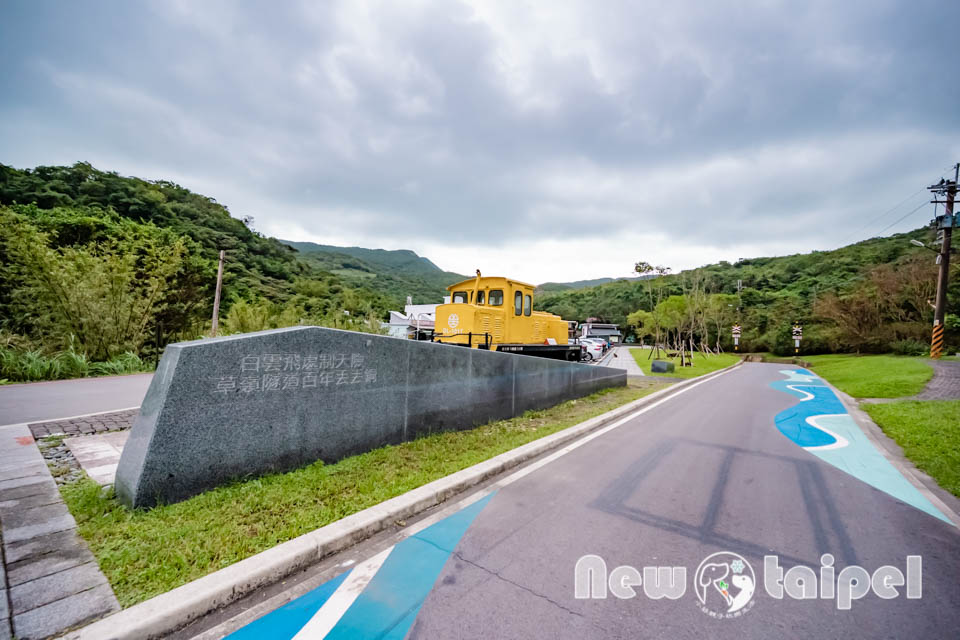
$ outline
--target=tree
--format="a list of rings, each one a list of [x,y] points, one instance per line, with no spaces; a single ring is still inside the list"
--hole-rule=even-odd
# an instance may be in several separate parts
[[[706,315],[716,331],[716,336],[715,349],[718,354],[722,351],[721,344],[721,338],[725,329],[731,326],[735,317],[735,311],[737,304],[737,296],[733,294],[713,294],[709,296],[705,309]]]
[[[152,229],[142,233],[130,233],[85,246],[52,248],[47,234],[39,231],[10,210],[0,209],[0,224],[5,229],[4,245],[6,281],[19,283],[10,295],[10,304],[20,315],[29,317],[38,333],[63,345],[76,343],[93,360],[105,360],[124,352],[138,353],[149,335],[148,327],[154,315],[162,310],[165,296],[176,273],[180,270],[185,250],[184,239]]]
[[[627,320],[627,324],[634,329],[635,334],[642,340],[648,337],[656,337],[656,324],[654,320],[654,312],[642,310],[638,310],[628,315]]]
[[[645,278],[650,309],[654,312],[648,319],[653,322],[654,347],[648,357],[659,357],[661,348],[661,314],[655,313],[656,309],[662,298],[663,290],[661,277],[669,273],[670,268],[660,265],[655,266],[645,261],[638,261],[634,267],[634,271]],[[653,293],[653,280],[657,280],[657,295],[655,301]]]

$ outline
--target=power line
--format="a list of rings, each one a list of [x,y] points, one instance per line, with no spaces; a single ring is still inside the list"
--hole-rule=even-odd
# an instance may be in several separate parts
[[[846,237],[842,242],[845,243],[859,234],[873,224],[882,220],[922,192],[926,190],[925,186],[921,188],[909,196],[902,200],[879,216],[870,220],[864,225]],[[914,213],[921,208],[926,201],[896,221],[886,227],[875,235],[879,235],[894,226]],[[951,164],[943,169],[939,177],[947,177],[947,174],[954,171],[955,165]]]
[[[906,214],[883,229],[876,235],[880,235],[882,234],[892,227],[901,222],[914,213],[918,211],[923,207],[930,203],[926,202],[923,202],[914,209]]]
[[[920,189],[898,203],[877,217],[870,220],[864,225],[846,237],[842,242],[845,243],[852,238],[856,236],[869,227],[878,222],[897,210],[904,204],[916,197],[919,194],[925,191],[926,187],[921,187]]]

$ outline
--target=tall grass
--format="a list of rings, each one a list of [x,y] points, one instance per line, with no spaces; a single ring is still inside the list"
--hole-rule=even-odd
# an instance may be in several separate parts
[[[0,383],[42,381],[94,376],[127,374],[151,370],[151,366],[146,363],[135,353],[127,352],[103,362],[90,362],[85,354],[70,349],[49,355],[39,350],[21,350],[3,346],[0,350]]]

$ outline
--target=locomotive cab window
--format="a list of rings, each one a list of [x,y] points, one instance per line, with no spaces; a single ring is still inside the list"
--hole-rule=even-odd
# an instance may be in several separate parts
[[[485,292],[481,290],[477,294],[477,305],[481,305],[484,304]]]
[[[518,291],[515,294],[515,315],[519,316],[522,315],[522,293]]]
[[[503,306],[503,290],[491,290],[489,293],[489,299],[488,304],[492,306]]]
[[[530,316],[532,311],[532,297],[529,295],[524,295],[524,316]]]
[[[468,296],[466,291],[458,291],[453,294],[452,303],[461,303],[466,304],[468,301]]]

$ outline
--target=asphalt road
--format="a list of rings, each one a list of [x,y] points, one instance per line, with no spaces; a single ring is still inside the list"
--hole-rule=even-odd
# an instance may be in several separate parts
[[[814,456],[783,435],[774,424],[775,415],[799,402],[796,397],[770,387],[785,366],[748,363],[694,388],[597,437],[496,491],[458,524],[451,517],[401,543],[329,635],[300,635],[296,637],[404,637],[413,639],[518,638],[951,638],[960,636],[960,534],[954,526],[895,499]],[[897,597],[885,600],[870,591],[846,610],[838,609],[836,596],[803,600],[770,597],[764,587],[764,555],[776,555],[783,569],[805,564],[819,577],[822,553],[834,556],[836,572],[856,564],[871,573],[888,564],[907,574],[907,555],[922,557],[922,598],[908,599],[902,586]],[[574,589],[575,565],[588,553],[604,558],[608,572],[621,565],[686,567],[686,593],[677,599],[649,599],[640,585],[634,598],[576,599]],[[720,620],[704,612],[695,592],[697,567],[711,554],[724,551],[742,555],[755,574],[755,595],[739,617]],[[285,619],[277,611],[242,628],[235,637],[294,637],[279,626]],[[424,581],[415,550],[426,556],[444,547],[449,539],[448,555]],[[325,598],[338,584],[333,579],[289,607],[300,616],[307,598]],[[708,586],[707,604],[722,612],[721,597]],[[397,605],[414,588],[423,588],[424,597]],[[374,555],[362,545],[348,552],[352,558]],[[383,617],[383,627],[368,621],[373,614]],[[326,575],[343,574],[344,562]]]
[[[149,373],[120,376],[91,378],[0,386],[0,425],[34,422],[116,410],[140,406],[154,374]]]
[[[597,439],[498,492],[466,532],[416,618],[409,638],[507,638],[670,637],[942,638],[960,636],[960,538],[956,528],[919,511],[815,458],[784,437],[773,425],[774,415],[796,403],[796,399],[769,387],[783,365],[746,364]],[[859,565],[871,572],[885,564],[905,570],[907,554],[923,557],[923,598],[883,600],[870,593],[846,611],[837,610],[835,600],[775,600],[757,585],[756,606],[737,620],[716,620],[701,612],[692,593],[676,601],[637,598],[574,599],[574,564],[585,554],[600,555],[610,570],[617,566],[686,566],[690,579],[703,558],[717,551],[732,551],[746,557],[762,584],[763,555],[778,554],[781,566],[807,565],[819,573],[821,554],[833,554],[836,566]]]

